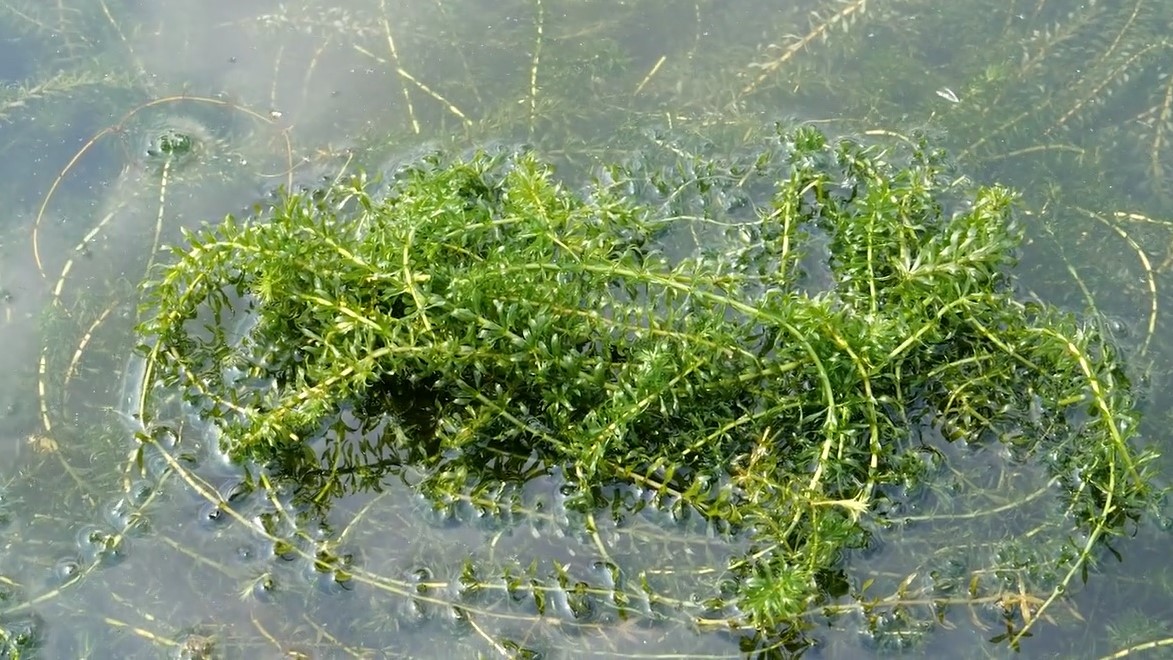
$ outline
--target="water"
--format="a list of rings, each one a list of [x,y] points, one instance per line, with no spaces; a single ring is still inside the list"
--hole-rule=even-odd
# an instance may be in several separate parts
[[[1030,242],[1021,256],[1026,292],[1079,312],[1092,307],[1113,318],[1144,399],[1144,442],[1167,447],[1168,271],[1173,236],[1169,200],[1173,85],[1167,36],[1173,9],[1160,3],[994,2],[744,2],[645,0],[620,4],[560,0],[484,3],[466,0],[255,3],[192,10],[189,3],[0,3],[0,196],[7,212],[0,218],[0,416],[0,628],[11,644],[27,637],[36,657],[475,657],[536,650],[548,657],[660,655],[736,657],[749,636],[688,624],[689,593],[719,588],[720,577],[699,569],[742,551],[744,541],[656,511],[590,521],[566,509],[555,475],[493,500],[454,502],[439,511],[412,491],[409,467],[388,474],[381,492],[363,491],[337,500],[326,513],[295,505],[290,493],[245,490],[245,468],[224,460],[206,427],[170,428],[169,451],[137,452],[133,353],[134,287],[183,228],[246,211],[281,185],[310,184],[348,168],[388,169],[429,149],[528,143],[558,163],[568,180],[647,147],[656,133],[710,141],[718,151],[781,120],[813,120],[833,133],[926,131],[958,155],[963,173],[1021,189]],[[1010,656],[997,636],[1033,615],[1047,594],[1031,592],[1028,568],[1006,557],[1004,566],[1023,586],[996,599],[932,601],[945,579],[977,580],[992,545],[1028,554],[1040,519],[1053,509],[1046,476],[990,447],[946,447],[954,481],[909,499],[908,523],[883,532],[876,546],[845,560],[847,588],[892,600],[891,606],[869,614],[840,597],[841,613],[813,612],[805,644],[773,649],[778,656],[863,657],[896,651],[932,657]],[[1173,617],[1173,576],[1165,557],[1170,517],[1138,520],[1102,554],[1085,581],[1048,611],[1021,648],[1026,657],[1098,657],[1167,639]],[[630,619],[582,616],[573,584],[608,584],[610,557],[682,600],[676,607],[644,602]],[[537,574],[517,581],[466,574],[467,566],[526,565],[539,557]],[[557,582],[560,567],[567,577],[541,618],[530,581]],[[192,136],[191,152],[164,158],[165,135]],[[982,496],[957,502],[947,490],[974,486]],[[491,502],[508,500],[510,511],[483,515]],[[280,545],[297,528],[305,532],[295,548]]]

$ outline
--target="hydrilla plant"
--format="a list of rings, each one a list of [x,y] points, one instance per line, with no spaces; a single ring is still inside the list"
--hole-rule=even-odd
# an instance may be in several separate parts
[[[149,283],[140,332],[149,367],[142,412],[148,421],[166,392],[180,390],[219,431],[231,456],[259,462],[294,480],[321,466],[319,446],[342,415],[357,418],[363,433],[378,433],[426,476],[420,488],[437,498],[502,476],[494,467],[513,459],[563,471],[581,508],[598,508],[617,482],[653,492],[752,538],[751,550],[728,567],[738,579],[729,621],[767,631],[792,623],[823,595],[823,579],[882,517],[873,506],[882,486],[919,483],[934,476],[914,429],[933,428],[955,441],[1011,443],[1022,455],[1040,455],[1055,475],[1080,474],[1062,493],[1086,544],[1065,560],[1056,595],[1088,560],[1096,543],[1146,503],[1148,458],[1129,446],[1137,418],[1115,351],[1088,322],[1014,296],[1009,275],[1020,239],[1008,189],[974,186],[923,145],[901,150],[829,141],[813,128],[798,128],[732,160],[693,156],[662,170],[639,163],[605,168],[592,186],[572,192],[532,152],[424,158],[375,185],[359,175],[285,195],[255,217],[193,232]],[[346,459],[360,466],[366,458],[350,449]]]

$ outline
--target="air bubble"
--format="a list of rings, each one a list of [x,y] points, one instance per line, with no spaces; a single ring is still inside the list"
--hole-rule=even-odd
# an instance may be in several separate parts
[[[215,504],[207,504],[201,508],[199,514],[199,521],[201,526],[207,529],[212,529],[217,528],[226,522],[229,518],[228,514],[219,506]]]
[[[155,492],[155,488],[152,482],[142,479],[132,482],[127,499],[136,506],[144,506]]]
[[[278,588],[277,580],[271,574],[267,572],[257,577],[252,583],[250,591],[254,597],[261,601],[266,602],[271,601]]]
[[[69,557],[57,561],[53,568],[53,575],[59,585],[65,584],[79,576],[82,570],[82,563],[75,557]]]
[[[124,498],[120,497],[103,508],[104,518],[111,528],[119,532],[125,531],[129,525],[131,520],[135,514],[135,508]]]
[[[125,537],[107,532],[95,526],[86,526],[79,531],[76,541],[79,551],[84,563],[108,566],[119,564],[125,557],[127,542]]]

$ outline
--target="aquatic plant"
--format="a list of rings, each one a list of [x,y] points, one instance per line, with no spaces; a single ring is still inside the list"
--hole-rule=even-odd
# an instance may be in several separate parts
[[[534,153],[508,150],[459,158],[433,155],[393,172],[384,184],[355,175],[285,194],[270,208],[191,233],[148,284],[139,331],[148,367],[139,415],[149,425],[166,421],[176,392],[213,425],[230,456],[264,465],[323,507],[348,478],[371,487],[391,465],[411,465],[421,476],[417,487],[439,505],[472,492],[499,492],[502,482],[561,472],[571,509],[594,513],[618,506],[616,489],[633,488],[641,501],[700,515],[722,533],[749,539],[749,549],[716,570],[729,571],[730,594],[710,598],[696,621],[780,635],[826,599],[846,552],[868,546],[871,531],[891,522],[879,507],[890,487],[919,488],[937,477],[932,436],[969,444],[1005,443],[1016,455],[1047,467],[1081,544],[1047,560],[1038,585],[1058,596],[1110,536],[1149,502],[1148,456],[1131,445],[1138,417],[1114,348],[1088,323],[1014,295],[1010,270],[1020,238],[1007,188],[974,185],[951,170],[942,153],[918,142],[908,149],[828,140],[815,129],[801,126],[729,159],[700,158],[663,168],[636,162],[604,169],[594,184],[574,193]]]

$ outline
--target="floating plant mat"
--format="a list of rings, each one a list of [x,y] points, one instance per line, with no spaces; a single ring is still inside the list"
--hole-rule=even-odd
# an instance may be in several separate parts
[[[207,521],[219,531],[191,553],[211,561],[244,547],[253,563],[246,591],[279,609],[290,599],[342,647],[395,654],[429,639],[502,655],[624,653],[647,647],[726,654],[735,648],[798,652],[816,621],[849,615],[877,646],[906,646],[947,617],[972,621],[1015,645],[1037,625],[1075,621],[1062,602],[1110,547],[1108,540],[1151,503],[1147,455],[1132,446],[1138,416],[1116,351],[1090,321],[1015,296],[1011,271],[1020,238],[1010,190],[976,186],[953,171],[942,153],[911,139],[862,146],[803,126],[721,158],[684,144],[600,169],[592,183],[574,191],[532,152],[512,151],[421,158],[376,182],[350,174],[286,194],[255,216],[192,232],[148,281],[139,332],[144,343],[127,413],[141,424],[136,462],[143,473],[183,481],[205,501]],[[857,568],[902,526],[936,519],[942,533],[913,548],[910,572],[890,584]],[[229,632],[195,635],[212,650],[245,643]],[[291,644],[307,636],[305,622],[268,633]],[[295,597],[308,574],[320,589]],[[213,460],[219,446],[243,468]]]

